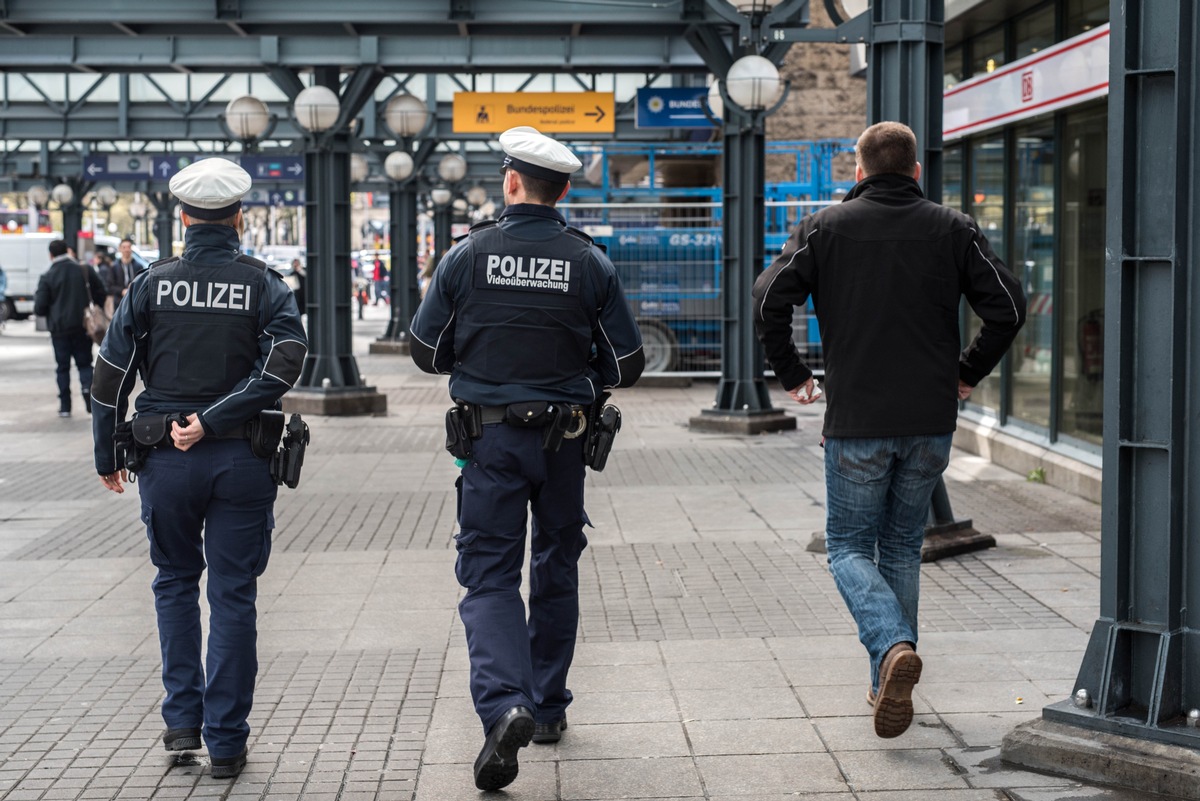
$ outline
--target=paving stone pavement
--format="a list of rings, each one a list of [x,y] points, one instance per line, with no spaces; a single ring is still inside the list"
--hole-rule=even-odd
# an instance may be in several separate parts
[[[866,703],[867,662],[822,558],[804,548],[825,519],[819,414],[773,396],[799,419],[798,431],[750,438],[689,433],[686,418],[712,402],[713,384],[636,389],[618,393],[626,423],[607,471],[588,476],[589,547],[581,560],[581,638],[571,677],[570,727],[558,745],[525,748],[518,780],[505,791],[510,799],[662,799],[864,801],[1034,801],[1132,798],[1127,794],[1009,768],[997,758],[1002,735],[1069,693],[1098,605],[1100,508],[957,451],[946,477],[955,511],[998,538],[998,548],[924,566],[920,648],[926,663],[911,731],[893,741],[874,738]],[[235,781],[212,781],[204,753],[170,758],[159,748],[161,687],[148,562],[135,491],[119,497],[102,490],[91,467],[89,419],[58,420],[50,344],[29,322],[11,323],[0,337],[0,624],[0,799],[234,799],[238,801],[440,801],[478,798],[470,768],[483,738],[467,693],[467,659],[456,608],[461,592],[453,577],[454,465],[441,448],[445,379],[419,374],[405,357],[367,355],[368,341],[382,331],[386,310],[367,307],[368,320],[354,324],[360,370],[389,397],[386,418],[312,418],[313,440],[300,490],[280,492],[271,563],[259,584],[260,669],[247,770]]]

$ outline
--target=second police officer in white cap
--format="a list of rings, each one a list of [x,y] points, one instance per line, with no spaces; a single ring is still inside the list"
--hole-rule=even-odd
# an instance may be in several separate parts
[[[169,189],[180,201],[185,244],[181,257],[163,259],[135,278],[117,310],[101,348],[93,382],[95,462],[103,486],[119,494],[124,491],[126,453],[145,460],[138,470],[142,519],[147,528],[151,560],[159,572],[153,582],[166,694],[162,707],[166,751],[194,750],[206,743],[215,779],[237,776],[244,765],[256,671],[256,579],[267,566],[277,488],[264,457],[254,454],[247,423],[272,408],[297,379],[308,348],[295,298],[281,278],[258,261],[238,253],[243,224],[241,200],[251,186],[250,176],[237,164],[213,157],[188,166],[173,177]],[[128,397],[140,372],[143,382],[131,431],[141,443],[153,442],[143,451],[115,447],[114,433],[127,414]],[[200,580],[207,563],[210,622],[206,663],[201,662]]]
[[[603,396],[605,388],[632,386],[645,366],[640,333],[611,262],[586,234],[568,227],[555,205],[569,189],[569,176],[582,165],[567,147],[527,126],[502,133],[504,209],[497,220],[477,224],[442,260],[412,324],[412,358],[425,372],[450,374],[449,388],[468,443],[460,479],[457,579],[468,590],[459,607],[469,648],[471,693],[486,739],[474,766],[475,784],[484,791],[509,785],[518,774],[517,750],[531,742],[557,742],[566,726],[566,709],[573,698],[566,685],[578,627],[578,560],[584,548],[584,444],[579,428],[580,412]],[[530,599],[528,618],[520,592],[528,509],[532,508]]]

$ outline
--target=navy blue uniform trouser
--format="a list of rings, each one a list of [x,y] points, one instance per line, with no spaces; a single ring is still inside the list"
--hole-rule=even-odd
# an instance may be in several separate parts
[[[82,392],[90,392],[93,375],[93,367],[92,340],[83,329],[63,333],[52,334],[51,339],[56,361],[56,375],[59,392],[60,411],[71,411],[70,368],[73,359],[79,374]]]
[[[147,528],[152,563],[159,569],[153,584],[163,665],[162,677],[166,693],[161,712],[167,728],[201,727],[211,757],[236,757],[245,746],[257,668],[256,645],[256,579],[264,571],[270,555],[274,500],[278,489],[270,477],[267,461],[254,456],[247,440],[205,439],[185,453],[168,446],[153,449],[139,478],[143,520]],[[198,586],[207,561],[209,573],[207,587],[210,615],[206,665],[201,664],[202,634]]]
[[[502,423],[485,425],[482,437],[473,443],[473,457],[460,478],[456,576],[467,592],[458,609],[466,631],[471,666],[469,687],[485,732],[513,705],[529,706],[538,722],[547,723],[562,718],[573,697],[565,684],[574,652],[578,622],[578,560],[587,543],[582,527],[589,522],[584,511],[583,438],[564,440],[558,452],[542,451],[543,431],[520,429]],[[530,593],[528,619],[520,591],[528,508],[532,508]]]

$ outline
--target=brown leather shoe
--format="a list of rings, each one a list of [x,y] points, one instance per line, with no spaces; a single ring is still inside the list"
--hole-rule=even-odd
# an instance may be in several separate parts
[[[874,706],[875,711],[873,717],[875,732],[880,738],[893,738],[905,732],[910,725],[913,717],[912,689],[919,681],[922,669],[922,661],[909,643],[899,643],[891,648],[882,660],[880,671],[880,687]]]

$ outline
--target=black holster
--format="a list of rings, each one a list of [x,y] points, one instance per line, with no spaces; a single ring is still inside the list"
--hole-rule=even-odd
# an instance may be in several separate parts
[[[447,411],[445,418],[446,434],[446,441],[445,446],[448,452],[457,459],[468,460],[473,456],[472,441],[480,436],[482,427],[477,408],[461,403],[457,403]]]
[[[584,450],[584,464],[598,472],[604,469],[617,434],[620,430],[622,417],[619,408],[606,402],[610,393],[603,393],[589,408],[588,438]]]
[[[306,449],[310,441],[310,430],[299,414],[292,414],[286,425],[279,450],[271,454],[269,467],[271,477],[277,485],[285,485],[293,489],[298,486]],[[276,413],[282,418],[282,413]]]
[[[135,475],[144,468],[148,454],[152,449],[170,443],[171,422],[177,422],[182,426],[189,425],[186,416],[181,413],[140,415],[131,420],[118,423],[115,428],[113,438],[116,449],[118,465]]]

